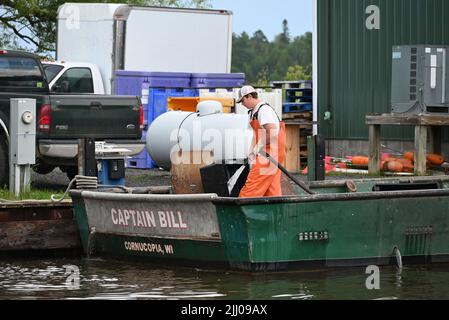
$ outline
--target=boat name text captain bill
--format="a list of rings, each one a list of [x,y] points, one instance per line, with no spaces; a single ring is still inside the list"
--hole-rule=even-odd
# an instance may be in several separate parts
[[[112,208],[110,212],[111,214],[112,223],[115,225],[129,226],[130,224],[135,227],[153,228],[154,227],[166,228],[181,229],[186,229],[188,228],[187,224],[183,222],[182,213],[179,211],[175,212],[171,211],[157,211],[156,215],[153,211],[143,211],[122,209],[116,209]]]

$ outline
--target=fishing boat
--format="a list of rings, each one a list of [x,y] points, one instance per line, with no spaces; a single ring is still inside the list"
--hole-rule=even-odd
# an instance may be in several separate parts
[[[299,186],[294,186],[294,195],[280,197],[246,198],[223,197],[216,194],[171,194],[171,188],[126,189],[71,190],[71,195],[84,250],[89,256],[110,256],[126,259],[142,259],[156,263],[171,264],[200,267],[206,265],[253,272],[262,271],[287,271],[313,267],[330,267],[397,264],[449,262],[449,176],[428,177],[403,177],[315,182],[308,184],[312,194],[307,193]]]

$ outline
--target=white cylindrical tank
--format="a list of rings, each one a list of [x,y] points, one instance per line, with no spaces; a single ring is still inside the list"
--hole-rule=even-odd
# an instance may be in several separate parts
[[[249,153],[253,137],[253,133],[249,123],[249,119],[248,115],[227,114],[222,113],[223,108],[219,102],[215,101],[204,101],[198,104],[196,113],[189,112],[175,111],[167,112],[161,115],[153,121],[148,130],[146,140],[147,151],[158,166],[168,170],[171,168],[171,156],[174,152],[183,151],[213,151],[215,162],[231,162],[240,161],[246,159]]]

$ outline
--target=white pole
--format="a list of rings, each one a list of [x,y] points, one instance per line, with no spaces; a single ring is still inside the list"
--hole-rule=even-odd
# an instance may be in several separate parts
[[[313,131],[313,135],[318,135],[318,123],[317,125],[318,117],[318,0],[314,0],[314,9],[313,15],[314,19],[313,24],[313,45],[312,43],[313,51],[313,58],[312,62],[313,72]]]

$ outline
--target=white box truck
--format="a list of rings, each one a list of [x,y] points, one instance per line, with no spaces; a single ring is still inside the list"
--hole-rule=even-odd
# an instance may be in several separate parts
[[[80,61],[97,64],[103,77],[106,93],[114,93],[114,75],[116,70],[159,72],[220,73],[229,73],[231,68],[232,32],[232,12],[223,10],[189,9],[132,6],[124,4],[82,3],[66,3],[58,9],[57,42],[56,60]]]

